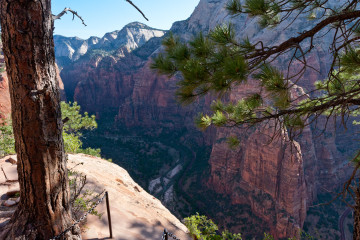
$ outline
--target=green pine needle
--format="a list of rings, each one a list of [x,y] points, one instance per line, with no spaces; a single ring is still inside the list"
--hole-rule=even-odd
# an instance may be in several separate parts
[[[350,73],[352,73],[356,72],[360,70],[360,51],[359,49],[355,49],[350,47],[347,52],[340,57],[340,60],[342,68]]]
[[[246,0],[245,3],[244,7],[247,13],[248,13],[253,16],[259,16],[263,15],[269,11],[270,9],[270,4],[268,1],[264,0]]]
[[[224,25],[219,25],[214,28],[209,34],[209,38],[215,42],[219,44],[225,45],[228,44],[233,43],[235,40],[235,33],[234,28],[232,24],[222,24]]]
[[[198,127],[203,130],[204,130],[210,126],[211,126],[212,122],[212,118],[211,117],[207,115],[199,114],[199,115],[195,120],[195,122],[197,126]]]
[[[255,50],[255,46],[252,44],[251,43],[248,37],[247,37],[240,42],[240,46],[245,53],[248,53],[254,50]]]
[[[224,112],[218,111],[216,111],[214,115],[213,115],[211,119],[213,124],[217,126],[224,126],[227,122],[228,119],[226,117],[223,113]]]
[[[242,8],[240,0],[230,0],[226,5],[226,9],[229,13],[229,14],[233,15],[240,14],[242,12]]]
[[[160,53],[155,57],[152,60],[152,62],[150,66],[151,69],[156,69],[160,74],[164,74],[170,76],[172,76],[177,70],[176,66],[174,64],[168,57],[163,56],[165,55]]]
[[[176,45],[172,46],[170,50],[169,52],[168,50],[168,56],[169,58],[174,60],[178,62],[183,62],[181,61],[188,60],[190,57],[190,52],[187,46],[187,45],[180,43],[176,43]]]
[[[263,104],[263,100],[260,94],[256,93],[257,94],[254,94],[246,98],[245,101],[248,107],[253,110],[254,109],[258,108],[259,107]]]
[[[230,148],[234,149],[235,148],[239,146],[240,144],[240,143],[239,139],[235,136],[230,136],[227,140],[227,142]]]
[[[166,49],[170,49],[178,44],[179,40],[179,39],[174,36],[172,32],[170,32],[167,37],[164,38],[163,43],[162,41],[163,47],[164,45]]]
[[[197,58],[205,58],[210,56],[213,52],[214,47],[212,43],[208,40],[210,39],[204,37],[202,33],[201,31],[193,40],[189,42],[190,47],[191,45],[191,50]]]

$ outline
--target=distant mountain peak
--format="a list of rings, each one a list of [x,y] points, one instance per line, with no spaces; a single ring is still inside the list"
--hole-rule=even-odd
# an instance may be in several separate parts
[[[159,29],[151,27],[143,23],[139,22],[135,21],[137,22],[132,22],[124,26],[124,28],[131,28],[146,29],[151,30],[164,31],[164,32],[168,30]]]
[[[66,65],[79,59],[86,54],[91,53],[95,54],[100,52],[106,55],[110,55],[120,49],[127,50],[128,53],[136,49],[144,44],[153,37],[162,37],[166,32],[165,30],[161,30],[150,27],[145,24],[138,22],[133,22],[126,25],[122,29],[106,33],[102,38],[94,37],[90,37],[89,39],[85,40],[75,37],[54,36],[55,46],[55,51],[57,58],[57,62],[61,70]]]
[[[132,22],[125,25],[124,28],[149,28],[149,26],[147,26],[147,25],[140,22],[139,22],[135,21],[137,22]]]

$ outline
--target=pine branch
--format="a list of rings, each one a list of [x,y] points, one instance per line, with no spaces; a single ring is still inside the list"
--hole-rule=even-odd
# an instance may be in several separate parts
[[[291,109],[280,110],[278,113],[274,114],[270,114],[264,117],[252,118],[245,119],[244,121],[237,122],[233,123],[236,125],[240,125],[248,123],[252,123],[251,124],[263,122],[267,120],[274,119],[279,119],[284,116],[287,116],[305,113],[308,115],[320,113],[322,113],[329,109],[345,105],[360,105],[360,99],[358,98],[346,97],[344,96],[351,94],[348,92],[343,94],[339,95],[335,98],[329,101],[319,105],[311,107],[302,107]],[[356,89],[355,93],[350,96],[355,96],[359,95],[360,89]]]
[[[248,56],[247,59],[251,59],[255,58],[260,57],[260,58],[259,62],[263,61],[267,59],[271,56],[275,54],[280,53],[286,50],[295,46],[297,46],[306,39],[309,38],[313,38],[315,34],[319,32],[327,26],[334,23],[351,19],[354,19],[360,17],[360,10],[356,10],[356,11],[344,13],[328,17],[319,23],[313,28],[312,29],[301,34],[297,37],[293,37],[282,43],[280,45],[269,48],[269,50],[258,51]]]

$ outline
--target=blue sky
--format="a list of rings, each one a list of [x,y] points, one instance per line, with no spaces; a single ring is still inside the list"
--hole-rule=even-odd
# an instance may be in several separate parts
[[[187,19],[191,14],[200,0],[132,0],[145,14],[149,20],[148,22],[128,3],[124,0],[52,0],[52,10],[53,14],[57,14],[67,7],[77,11],[85,20],[87,27],[83,26],[78,18],[72,21],[72,14],[66,14],[60,20],[56,20],[55,25],[55,34],[67,36],[77,36],[83,38],[87,38],[91,36],[95,36],[102,37],[105,33],[120,29],[128,23],[138,21],[155,28],[164,29],[168,30],[171,26],[173,22]]]

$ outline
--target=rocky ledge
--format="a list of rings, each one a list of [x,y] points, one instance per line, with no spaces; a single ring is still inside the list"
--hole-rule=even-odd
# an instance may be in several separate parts
[[[130,240],[161,239],[164,228],[173,233],[179,238],[183,240],[190,239],[186,233],[187,231],[186,227],[162,205],[160,201],[143,190],[129,175],[127,171],[117,165],[102,159],[82,154],[78,154],[74,155],[70,154],[68,160],[68,168],[83,174],[87,176],[87,183],[84,190],[88,189],[100,194],[104,190],[108,191],[109,195],[113,230],[113,239]],[[6,201],[12,200],[16,193],[11,196],[11,192],[18,191],[17,175],[16,170],[16,156],[11,156],[0,159],[0,197],[1,201],[0,214],[0,222],[4,225],[11,216],[16,208],[16,199],[14,198],[14,206],[4,206]],[[104,213],[100,219],[96,216],[89,216],[86,223],[83,227],[83,239],[105,239],[109,236],[108,223],[106,211],[106,207],[105,202],[99,205],[96,209],[99,213]]]

